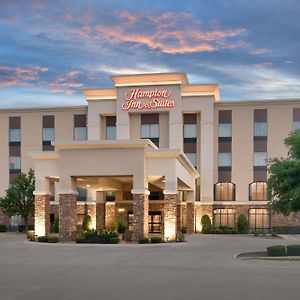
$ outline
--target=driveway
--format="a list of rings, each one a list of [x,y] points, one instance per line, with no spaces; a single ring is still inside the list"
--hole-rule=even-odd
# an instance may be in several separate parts
[[[238,236],[216,235],[198,235],[188,236],[188,242],[184,243],[145,245],[85,245],[63,244],[47,244],[26,242],[24,235],[0,233],[0,300],[16,299],[29,300],[42,299],[82,299],[86,300],[95,299],[127,299],[156,300],[225,299],[234,300],[285,299],[300,299],[300,262],[257,261],[253,260],[244,261],[234,258],[235,253],[264,250],[266,246],[280,244],[300,244],[300,236],[289,236],[284,240]]]

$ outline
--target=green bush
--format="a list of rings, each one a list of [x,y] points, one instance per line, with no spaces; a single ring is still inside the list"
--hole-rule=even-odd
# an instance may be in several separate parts
[[[287,248],[287,255],[290,256],[300,256],[300,245],[288,245]]]
[[[222,231],[224,230],[220,228],[216,228],[214,231],[215,234],[220,234],[225,233]]]
[[[27,239],[31,241],[35,241],[35,231],[33,230],[28,230],[26,234]]]
[[[48,237],[46,236],[39,236],[38,238],[38,242],[46,242],[44,243],[48,242]]]
[[[239,233],[244,234],[248,233],[249,231],[249,225],[247,217],[243,214],[242,214],[240,215],[239,216],[237,222],[237,228]]]
[[[203,215],[201,218],[202,229],[202,233],[205,234],[211,233],[212,229],[212,226],[211,221],[208,215]]]
[[[120,240],[118,239],[120,238],[112,238],[107,242],[110,244],[118,244]]]
[[[162,243],[162,238],[160,237],[151,237],[151,243]]]
[[[83,235],[80,235],[76,236],[76,240],[75,238],[76,243],[81,243],[79,244],[86,243],[86,239]]]
[[[110,243],[112,239],[114,239],[118,238],[118,233],[116,230],[107,228],[108,229],[104,229],[96,230],[95,229],[84,231],[82,234],[88,243]]]
[[[231,234],[237,234],[238,233],[237,229],[233,228],[231,230]]]
[[[139,239],[139,244],[145,244],[149,243],[149,239],[146,237],[142,238]]]
[[[48,239],[48,243],[57,243],[59,240],[59,238],[55,236],[49,236]]]
[[[281,245],[276,245],[278,246],[273,246],[267,247],[267,251],[269,256],[273,256],[275,257],[279,256],[283,256],[285,255],[286,247]]]
[[[3,224],[0,224],[0,232],[6,232],[7,230],[7,226]]]
[[[177,236],[177,240],[176,238],[177,242],[185,242],[185,235],[182,233],[178,233]]]
[[[124,223],[118,222],[118,224],[117,229],[118,233],[122,234],[125,233],[126,229],[126,225],[122,224]]]
[[[53,223],[53,232],[55,233],[59,233],[59,218],[60,217],[56,216]]]
[[[132,233],[128,230],[126,230],[125,233],[125,241],[128,242],[132,242]]]
[[[91,229],[92,228],[90,228],[92,220],[91,217],[92,216],[86,215],[85,214],[82,225],[82,230],[87,231]]]
[[[271,235],[273,237],[278,237],[278,234],[276,232],[272,232]]]

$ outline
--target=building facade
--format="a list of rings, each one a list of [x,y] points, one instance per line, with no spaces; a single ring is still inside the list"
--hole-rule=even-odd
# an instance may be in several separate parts
[[[168,73],[122,76],[111,76],[115,88],[82,90],[87,102],[87,106],[73,107],[29,109],[0,109],[0,196],[4,195],[7,188],[13,183],[20,171],[26,172],[31,168],[35,169],[36,183],[35,231],[39,235],[47,234],[56,214],[60,221],[60,238],[66,241],[72,239],[85,214],[91,215],[94,228],[110,227],[116,222],[121,222],[133,232],[135,239],[152,234],[161,234],[167,240],[174,240],[178,231],[185,229],[188,233],[201,232],[201,218],[205,213],[209,215],[215,227],[235,227],[238,215],[242,213],[248,217],[251,230],[268,230],[272,227],[289,227],[300,228],[299,215],[292,215],[287,218],[273,213],[269,209],[266,189],[267,171],[266,162],[268,158],[285,157],[288,153],[283,141],[292,130],[300,128],[300,99],[245,101],[221,101],[218,84],[189,84],[185,73]],[[16,223],[21,221],[15,218],[10,220],[0,212],[0,223]]]

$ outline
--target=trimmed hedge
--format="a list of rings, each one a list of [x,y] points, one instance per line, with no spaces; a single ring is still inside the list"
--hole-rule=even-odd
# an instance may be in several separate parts
[[[39,236],[38,238],[38,242],[46,242],[47,244],[48,240],[47,236]]]
[[[212,224],[209,216],[206,214],[201,217],[202,231],[203,234],[207,234],[211,233],[212,229]]]
[[[59,238],[55,236],[50,236],[46,239],[48,239],[48,243],[57,243],[59,240]]]
[[[7,226],[3,224],[0,224],[0,232],[6,232],[7,230]]]
[[[240,214],[237,221],[237,229],[239,233],[244,234],[248,233],[249,231],[249,225],[247,217],[243,214]]]
[[[75,241],[77,242],[75,243],[81,244],[86,243],[86,238],[83,236],[77,236]]]
[[[140,238],[139,240],[139,244],[148,244],[149,243],[149,239],[145,237],[144,238]]]
[[[160,237],[151,237],[151,243],[162,243],[162,238]]]
[[[90,215],[85,215],[83,221],[82,226],[82,230],[87,231],[91,229],[90,227],[92,222],[92,220]]]
[[[300,245],[288,245],[287,248],[287,255],[290,256],[300,256]]]
[[[285,256],[286,248],[285,246],[279,245],[275,245],[277,246],[273,246],[267,247],[267,251],[269,256],[277,257],[281,256]]]

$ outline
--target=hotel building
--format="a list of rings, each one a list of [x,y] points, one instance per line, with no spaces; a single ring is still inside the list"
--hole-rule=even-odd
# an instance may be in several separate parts
[[[168,73],[139,75],[111,76],[115,88],[105,89],[90,89],[82,91],[87,101],[87,106],[62,107],[27,109],[0,109],[0,196],[5,195],[5,191],[15,180],[20,171],[26,172],[32,167],[35,171],[36,179],[34,223],[37,235],[47,235],[55,215],[59,216],[60,238],[64,241],[72,240],[85,214],[91,215],[93,228],[111,227],[115,222],[122,222],[132,231],[135,239],[153,234],[162,234],[165,240],[175,240],[177,232],[185,228],[188,233],[201,232],[201,216],[208,213],[214,226],[235,227],[238,216],[242,213],[248,217],[251,230],[268,230],[272,227],[300,227],[298,214],[286,217],[272,213],[268,205],[266,188],[267,172],[266,162],[268,158],[285,157],[288,152],[282,140],[294,129],[300,128],[300,99],[241,101],[221,101],[218,84],[189,84],[185,73]],[[13,225],[21,221],[16,217],[9,219],[0,212],[0,223]]]

